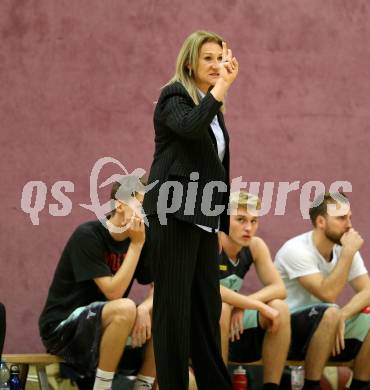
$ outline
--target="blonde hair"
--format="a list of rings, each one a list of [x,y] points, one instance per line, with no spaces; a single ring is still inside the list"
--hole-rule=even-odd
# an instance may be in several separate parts
[[[256,213],[258,212],[256,211],[261,209],[261,202],[258,196],[249,193],[245,191],[239,191],[235,192],[230,193],[230,210],[235,213],[235,211],[239,208],[243,208],[245,209],[252,214]]]
[[[181,48],[177,57],[175,74],[168,82],[165,86],[169,85],[177,81],[183,85],[197,106],[200,102],[200,98],[197,86],[195,82],[195,78],[198,67],[199,60],[199,56],[202,45],[208,42],[213,42],[218,44],[222,47],[223,38],[216,33],[204,31],[195,31],[186,38]],[[224,112],[224,103],[220,110]],[[190,64],[190,70],[188,67]]]

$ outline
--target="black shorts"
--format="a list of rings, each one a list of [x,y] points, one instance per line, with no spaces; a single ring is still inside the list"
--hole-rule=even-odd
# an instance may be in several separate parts
[[[325,312],[329,308],[337,305],[321,303],[308,306],[296,311],[291,314],[291,325],[292,333],[290,350],[288,356],[288,360],[304,360],[306,355],[307,350],[312,337],[320,323]],[[337,356],[328,359],[332,361],[348,361],[354,359],[357,355],[370,328],[370,312],[365,309],[362,312],[346,321],[345,336],[345,349]]]
[[[79,373],[90,376],[96,369],[99,358],[99,351],[101,336],[101,316],[102,310],[106,302],[95,302],[87,306],[76,309],[67,319],[61,322],[47,340],[43,340],[48,352],[62,357],[68,365],[73,366]]]
[[[99,354],[102,330],[101,319],[102,309],[107,302],[95,302],[87,306],[78,308],[65,320],[61,322],[47,340],[43,340],[45,346],[48,352],[63,358],[66,364],[70,366],[81,375],[86,376],[91,376],[95,374],[99,359]],[[133,348],[127,345],[118,368],[131,370],[139,369],[143,359],[143,348]],[[133,363],[137,366],[133,368]]]
[[[259,315],[257,310],[244,310],[244,328],[243,332],[240,336],[240,339],[229,343],[229,360],[233,362],[247,363],[256,361],[261,359],[263,340],[266,331],[262,329],[259,322]]]

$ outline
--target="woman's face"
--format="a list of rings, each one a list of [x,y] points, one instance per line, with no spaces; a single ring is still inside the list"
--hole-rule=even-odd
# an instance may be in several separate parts
[[[222,59],[222,47],[218,44],[214,42],[208,42],[203,44],[200,51],[199,60],[197,69],[195,79],[197,86],[205,95],[208,91],[209,87],[214,86],[217,80],[220,76],[219,70],[220,68],[220,63]]]

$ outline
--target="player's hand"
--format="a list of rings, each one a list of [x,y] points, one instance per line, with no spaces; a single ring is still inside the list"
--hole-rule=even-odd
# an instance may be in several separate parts
[[[222,59],[220,65],[220,79],[221,79],[225,82],[230,85],[236,78],[238,74],[239,66],[238,62],[235,57],[232,56],[232,52],[231,50],[227,48],[227,46],[226,42],[222,42]]]
[[[263,305],[260,310],[259,310],[262,315],[268,320],[269,324],[267,327],[267,331],[273,333],[277,331],[280,325],[280,315],[279,311],[265,304],[263,304]]]
[[[145,225],[143,219],[135,215],[130,218],[130,219],[126,226],[127,226],[127,234],[131,241],[131,243],[138,244],[144,244],[145,240]]]
[[[244,316],[244,310],[239,308],[234,308],[232,312],[230,323],[230,338],[232,342],[233,342],[240,339],[240,335],[243,333],[244,327],[244,320],[243,322]]]
[[[333,347],[332,354],[334,356],[339,355],[341,352],[345,347],[345,341],[344,337],[345,333],[345,320],[344,316],[341,316],[338,324],[336,337],[335,338],[335,343]]]
[[[343,249],[347,250],[354,254],[360,249],[364,242],[363,238],[360,235],[357,231],[351,228],[350,230],[343,234],[340,240],[343,247]]]
[[[151,319],[150,310],[144,305],[139,305],[137,308],[137,313],[135,323],[133,327],[131,335],[132,339],[132,347],[141,347],[147,340],[151,338]]]

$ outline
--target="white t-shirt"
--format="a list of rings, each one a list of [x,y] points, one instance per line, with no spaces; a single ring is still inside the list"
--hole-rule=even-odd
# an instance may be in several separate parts
[[[313,295],[301,285],[297,279],[299,277],[317,273],[321,273],[326,277],[333,269],[337,263],[342,249],[341,245],[334,245],[333,250],[333,257],[330,262],[326,261],[317,249],[313,243],[312,236],[313,231],[311,231],[295,237],[286,242],[278,251],[275,258],[275,265],[279,272],[287,289],[287,303],[291,311],[304,306],[322,302],[318,298]],[[367,271],[360,253],[356,251],[348,277],[348,281],[367,273]]]

